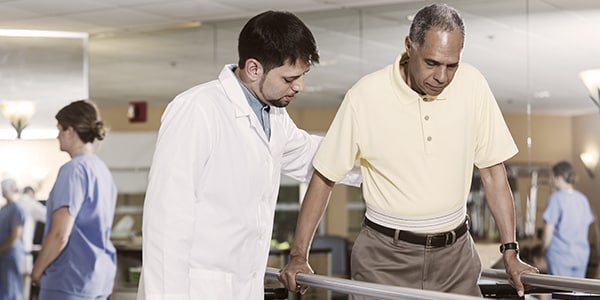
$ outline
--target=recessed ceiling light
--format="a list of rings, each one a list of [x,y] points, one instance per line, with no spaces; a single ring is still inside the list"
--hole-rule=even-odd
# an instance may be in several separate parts
[[[7,29],[0,29],[0,36],[17,37],[39,37],[62,38],[87,38],[89,33],[79,32],[52,31],[36,30],[29,30]]]
[[[545,99],[550,97],[551,95],[551,93],[550,92],[546,90],[541,90],[543,91],[535,91],[533,95],[535,99]]]
[[[328,59],[324,60],[320,60],[318,64],[320,66],[333,66],[337,65],[337,60],[335,59]]]
[[[304,88],[304,92],[318,92],[323,91],[324,88],[321,86],[315,85],[311,85],[313,86],[307,86]]]

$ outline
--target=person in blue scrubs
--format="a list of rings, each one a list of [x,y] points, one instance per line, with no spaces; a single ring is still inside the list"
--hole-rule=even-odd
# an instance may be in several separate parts
[[[105,136],[106,132],[96,107],[92,102],[82,100],[71,103],[60,110],[56,115],[60,150],[68,153],[72,159],[61,167],[47,201],[47,219],[42,248],[35,262],[32,274],[32,281],[40,287],[39,300],[61,299],[62,300],[107,299],[112,292],[116,270],[116,251],[110,239],[110,235],[116,203],[117,190],[110,171],[103,161],[93,153],[92,143],[96,140],[102,140]]]
[[[595,220],[586,196],[573,188],[576,176],[570,162],[562,161],[553,166],[553,184],[556,190],[549,197],[543,218],[546,223],[543,237],[545,256],[549,274],[554,275],[585,278],[590,252],[590,247],[588,239],[588,232],[590,224]]]
[[[6,179],[1,182],[2,196],[7,200],[6,204],[0,210],[0,300],[22,300],[24,291],[22,278],[23,264],[25,256],[24,245],[22,238],[22,231],[25,221],[25,213],[21,207],[15,202],[19,191],[13,179]]]

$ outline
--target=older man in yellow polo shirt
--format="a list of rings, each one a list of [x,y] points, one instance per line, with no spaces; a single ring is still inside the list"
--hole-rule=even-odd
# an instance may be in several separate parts
[[[486,80],[475,67],[459,62],[464,42],[464,23],[458,12],[447,5],[434,4],[420,10],[415,17],[405,41],[406,52],[398,57],[394,63],[359,80],[348,92],[313,162],[316,171],[311,181],[301,208],[290,263],[282,270],[281,279],[291,291],[302,291],[306,288],[296,286],[295,275],[299,272],[312,272],[308,263],[308,251],[318,223],[326,207],[333,184],[338,181],[359,162],[363,178],[363,194],[367,207],[364,225],[352,248],[351,269],[352,279],[399,286],[481,296],[477,283],[481,269],[481,264],[468,229],[466,206],[474,166],[478,167],[484,185],[487,201],[499,229],[505,266],[518,293],[523,296],[524,289],[519,276],[525,272],[538,272],[535,268],[519,260],[514,223],[514,205],[503,162],[517,153],[517,149]],[[367,299],[355,295],[353,299]]]

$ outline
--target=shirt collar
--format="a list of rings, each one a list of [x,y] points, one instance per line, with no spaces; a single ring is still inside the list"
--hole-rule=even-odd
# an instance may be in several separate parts
[[[242,82],[236,77],[241,88],[248,103],[251,108],[257,115],[261,115],[261,110],[265,109],[268,112],[270,107],[266,104],[264,104],[258,100]],[[233,65],[229,67],[232,72],[234,72],[237,68],[237,66]]]
[[[397,57],[392,68],[391,80],[395,87],[401,101],[406,104],[412,103],[416,101],[420,98],[425,102],[432,102],[436,100],[447,100],[443,95],[444,95],[445,90],[438,96],[421,95],[410,88],[407,83],[403,79],[401,74],[402,70],[400,69],[401,64],[406,64],[408,61],[408,57],[403,53]]]
[[[240,86],[241,86],[248,103],[254,112],[258,115],[260,115],[262,110],[263,110],[269,111],[269,106],[259,101],[250,91],[242,82],[240,82]]]

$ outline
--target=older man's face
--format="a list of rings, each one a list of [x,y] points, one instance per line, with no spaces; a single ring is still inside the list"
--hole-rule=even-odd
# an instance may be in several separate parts
[[[424,44],[419,47],[408,38],[406,44],[410,58],[408,65],[408,81],[412,89],[420,94],[434,96],[438,96],[451,82],[458,68],[462,49],[462,34],[458,31],[444,31],[435,29],[431,29],[426,32]]]

